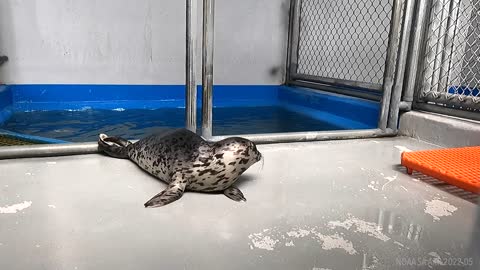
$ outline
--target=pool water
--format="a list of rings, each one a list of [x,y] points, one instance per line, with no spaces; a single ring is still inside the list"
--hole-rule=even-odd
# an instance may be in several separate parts
[[[11,85],[0,87],[0,133],[35,141],[51,143],[96,141],[100,132],[113,136],[120,136],[130,139],[139,139],[149,134],[165,131],[167,129],[185,127],[185,85]],[[361,99],[305,88],[280,85],[215,85],[213,91],[213,135],[238,135],[247,134],[369,129],[377,127],[380,106],[378,102]],[[197,90],[197,109],[202,107],[202,92],[200,86]],[[201,111],[197,110],[198,133],[201,126]]]
[[[149,110],[142,109],[108,110],[92,109],[72,111],[73,110],[49,111],[16,112],[0,127],[13,132],[73,142],[83,142],[96,141],[100,132],[113,136],[121,136],[128,139],[138,139],[152,133],[160,132],[166,129],[184,127],[185,112],[183,108],[164,108]],[[340,130],[344,128],[277,106],[262,106],[258,107],[221,107],[213,109],[213,135],[224,135],[287,132]],[[200,110],[197,114],[198,118],[197,122],[200,130]]]

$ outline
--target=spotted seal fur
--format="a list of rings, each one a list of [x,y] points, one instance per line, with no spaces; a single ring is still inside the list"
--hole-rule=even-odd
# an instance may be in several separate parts
[[[261,160],[262,156],[252,141],[239,137],[232,137],[216,142],[208,142],[198,135],[186,129],[179,129],[160,135],[151,135],[134,143],[119,137],[111,137],[100,133],[98,142],[99,150],[110,156],[117,158],[130,159],[141,168],[157,178],[167,183],[168,187],[145,203],[144,207],[157,207],[166,205],[175,201],[182,197],[184,191],[211,192],[222,192],[229,198],[236,201],[247,201],[239,189],[233,185],[240,175],[252,165]]]

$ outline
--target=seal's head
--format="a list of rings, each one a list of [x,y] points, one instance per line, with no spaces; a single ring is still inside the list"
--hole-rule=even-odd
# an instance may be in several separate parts
[[[259,161],[262,160],[262,154],[258,150],[254,142],[244,138],[238,137],[231,137],[216,143],[215,157],[223,159],[223,163],[230,165],[244,165],[240,167],[247,168]]]
[[[117,137],[110,137],[104,134],[100,134],[99,136],[98,143],[98,149],[102,152],[106,153],[110,156],[118,158],[128,158],[128,147],[132,145],[132,143],[124,139]]]

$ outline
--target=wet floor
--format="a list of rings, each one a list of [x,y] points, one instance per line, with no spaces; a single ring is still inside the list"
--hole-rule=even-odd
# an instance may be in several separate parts
[[[238,185],[247,199],[247,203],[237,203],[221,195],[187,193],[178,201],[162,208],[144,209],[143,203],[164,188],[164,184],[144,173],[131,162],[95,155],[0,161],[0,269],[301,269],[461,269],[459,264],[468,265],[474,262],[469,250],[477,209],[475,196],[419,174],[409,176],[399,164],[401,151],[430,149],[434,146],[406,138],[390,138],[373,140],[264,145],[258,147],[266,159],[262,170],[260,164],[251,167],[239,181]]]

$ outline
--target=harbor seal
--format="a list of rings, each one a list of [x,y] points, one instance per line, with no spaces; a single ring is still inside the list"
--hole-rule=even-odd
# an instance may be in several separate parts
[[[209,192],[223,192],[226,196],[235,201],[247,201],[239,189],[233,185],[240,175],[253,165],[262,159],[262,155],[252,141],[239,137],[232,137],[216,142],[210,142],[205,140],[197,134],[186,129],[179,129],[160,135],[156,134],[148,136],[134,143],[119,137],[111,137],[100,133],[98,142],[99,150],[115,158],[129,159],[135,163],[141,168],[152,175],[168,184],[167,188],[156,195],[144,204],[145,207],[158,207],[166,205],[175,201],[182,197],[184,191]]]

